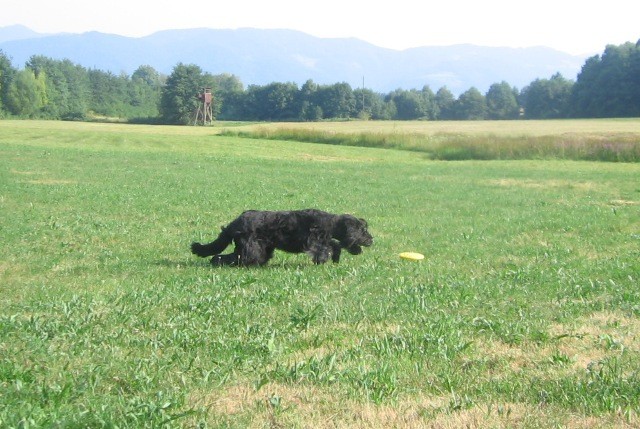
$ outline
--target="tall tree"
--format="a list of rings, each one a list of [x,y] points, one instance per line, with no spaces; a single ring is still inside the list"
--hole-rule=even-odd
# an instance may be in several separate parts
[[[369,89],[361,88],[363,89],[355,89],[353,93],[355,101],[355,109],[352,115],[354,117],[358,117],[362,119],[372,119],[376,120],[385,119],[390,119],[392,118],[387,116],[388,113],[385,105],[384,96]]]
[[[212,83],[211,79],[207,80],[199,66],[193,64],[187,65],[180,63],[174,67],[172,72],[167,79],[166,84],[162,92],[160,106],[160,112],[162,120],[166,123],[173,124],[188,124],[192,122],[200,102],[196,96],[203,91],[202,89]]]
[[[424,105],[424,117],[427,119],[433,120],[437,118],[439,114],[439,108],[437,104],[435,95],[429,86],[425,85],[420,92]]]
[[[214,97],[214,115],[224,120],[237,120],[241,118],[244,87],[242,83],[238,77],[232,74],[224,73],[225,74],[215,75],[213,77],[217,90]]]
[[[640,99],[636,90],[640,73],[640,48],[638,44],[626,43],[620,46],[608,45],[602,56],[596,55],[587,60],[577,78],[572,94],[572,110],[573,116],[590,117],[630,117],[640,115]]]
[[[5,104],[6,100],[6,92],[12,79],[16,72],[12,65],[10,58],[0,49],[0,118],[4,110],[3,104]]]
[[[536,79],[528,86],[523,89],[521,95],[523,102],[525,113],[525,117],[529,119],[553,119],[564,118],[568,116],[570,98],[573,85],[573,81],[565,79],[560,73],[557,73],[549,79]]]
[[[123,118],[129,116],[131,103],[128,90],[128,76],[122,74],[117,76],[112,73],[94,69],[95,70],[89,70],[88,75],[92,93],[89,107],[93,112],[110,117],[114,117]]]
[[[428,115],[424,97],[417,90],[403,90],[399,89],[391,93],[389,99],[395,104],[396,110],[396,118],[402,120],[413,120],[423,118]]]
[[[465,120],[479,120],[486,119],[487,109],[485,97],[480,92],[477,88],[473,87],[460,95],[454,106],[456,119]]]
[[[503,81],[504,82],[492,84],[489,89],[486,95],[486,99],[488,116],[491,119],[496,119],[500,120],[517,118],[519,114],[519,105],[517,100],[518,92],[516,89],[511,87],[507,82]]]
[[[347,83],[342,82],[331,85],[324,85],[319,87],[317,93],[317,102],[321,109],[325,118],[349,118],[355,110],[356,102],[351,86]]]
[[[298,86],[294,83],[288,82],[286,83],[272,83],[264,87],[264,100],[262,104],[263,110],[263,114],[265,114],[265,119],[274,120],[289,120],[297,118],[300,110],[297,105],[298,99]]]
[[[31,69],[25,69],[17,72],[14,78],[10,83],[8,88],[6,101],[8,107],[12,114],[20,116],[33,117],[37,115],[46,103],[46,87],[43,73],[37,78]]]
[[[160,97],[165,78],[151,66],[145,65],[138,68],[132,75],[129,84],[129,96],[132,106],[131,113],[138,118],[153,118],[158,116],[159,112],[158,108],[160,101]]]
[[[42,56],[32,56],[25,66],[34,71],[36,76],[45,75],[47,97],[48,101],[42,112],[45,117],[55,119],[82,119],[86,117],[91,92],[87,70],[81,66],[73,64],[70,60],[57,60]]]
[[[304,121],[317,121],[322,119],[323,115],[322,109],[318,104],[318,93],[319,85],[309,78],[302,86],[298,94],[299,115],[298,119]]]
[[[293,83],[279,83],[275,82],[270,84],[262,86],[258,85],[250,85],[247,91],[247,95],[245,99],[247,103],[245,110],[251,120],[288,120],[297,118],[300,114],[297,105],[299,99],[297,86]]]
[[[630,84],[630,93],[632,98],[632,102],[634,109],[629,113],[634,116],[640,116],[640,38],[636,43],[629,62],[629,74],[631,75]]]
[[[437,114],[437,119],[448,120],[455,119],[454,104],[455,106],[455,98],[452,92],[445,86],[440,88],[437,92],[435,96],[435,101],[437,108],[438,116]]]

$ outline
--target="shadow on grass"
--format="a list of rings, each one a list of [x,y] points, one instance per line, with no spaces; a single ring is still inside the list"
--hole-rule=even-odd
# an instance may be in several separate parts
[[[317,266],[310,261],[295,261],[291,260],[273,261],[261,266],[215,265],[210,264],[210,258],[202,259],[193,259],[193,260],[165,258],[155,262],[155,265],[171,268],[198,267],[208,267],[214,270],[282,270],[291,271],[311,269]],[[325,266],[337,266],[339,265],[328,261]]]
[[[202,265],[203,261],[188,259],[178,259],[164,258],[154,262],[154,265],[163,267],[172,268],[195,267]],[[206,262],[207,266],[209,264],[207,260]]]

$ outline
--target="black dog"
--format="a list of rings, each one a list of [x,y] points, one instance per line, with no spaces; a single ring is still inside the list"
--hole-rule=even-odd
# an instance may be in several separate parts
[[[314,209],[293,211],[245,211],[222,230],[216,240],[208,244],[192,243],[191,252],[201,257],[214,256],[210,262],[214,265],[237,265],[248,266],[265,264],[272,258],[275,248],[292,253],[308,253],[316,264],[324,264],[331,256],[332,262],[339,262],[341,249],[345,248],[350,254],[357,255],[362,252],[361,246],[370,246],[374,240],[367,230],[366,221],[347,214],[337,215]],[[232,241],[236,244],[233,253],[220,255]]]

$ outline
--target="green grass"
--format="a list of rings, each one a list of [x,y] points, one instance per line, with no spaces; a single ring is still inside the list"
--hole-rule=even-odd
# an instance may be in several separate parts
[[[219,136],[220,127],[209,128],[0,121],[0,231],[3,237],[0,264],[0,427],[467,427],[634,427],[640,424],[640,215],[640,164],[552,160],[442,162],[429,160],[410,151]],[[354,213],[367,219],[376,242],[360,256],[345,255],[340,263],[314,266],[306,255],[277,254],[269,265],[261,269],[213,268],[188,253],[191,240],[207,240],[244,209],[292,209],[305,207]],[[419,264],[398,258],[401,251],[419,251],[427,256]],[[333,124],[342,133],[349,124]],[[463,129],[470,123],[448,123]]]

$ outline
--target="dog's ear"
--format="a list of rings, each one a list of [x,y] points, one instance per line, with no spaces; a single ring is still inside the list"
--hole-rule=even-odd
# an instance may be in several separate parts
[[[339,215],[334,225],[332,236],[337,240],[342,241],[346,239],[357,222],[356,218],[352,216],[347,214],[342,214],[344,215]]]
[[[342,215],[338,216],[334,224],[332,232],[332,237],[338,240],[343,240],[346,235],[346,226],[344,221],[344,217],[345,216]]]

